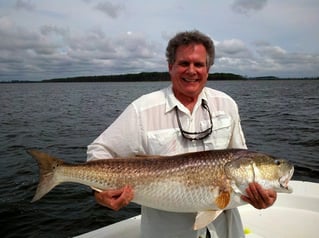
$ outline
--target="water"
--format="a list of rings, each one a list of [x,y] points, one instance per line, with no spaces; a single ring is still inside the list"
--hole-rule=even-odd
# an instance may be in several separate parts
[[[129,217],[139,214],[140,210],[137,205],[132,204],[118,212],[103,208],[96,204],[89,188],[80,185],[66,184],[57,187],[37,203],[30,203],[37,185],[38,171],[36,163],[25,151],[29,148],[37,148],[72,162],[83,162],[86,158],[86,146],[102,132],[120,113],[131,101],[141,95],[167,86],[170,82],[145,82],[141,83],[63,83],[27,84],[0,84],[0,211],[1,237],[70,237],[90,231]],[[293,179],[319,182],[319,95],[319,81],[220,81],[207,83],[212,87],[227,92],[237,101],[248,146],[251,149],[262,151],[290,159],[295,165],[296,169]]]

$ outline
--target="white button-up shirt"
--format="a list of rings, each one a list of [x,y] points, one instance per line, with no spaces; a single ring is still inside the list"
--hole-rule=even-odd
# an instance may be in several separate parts
[[[206,150],[236,148],[246,148],[245,139],[241,128],[239,115],[237,105],[233,99],[224,93],[210,88],[205,87],[202,91],[195,105],[192,113],[182,104],[176,99],[170,86],[164,89],[142,96],[130,104],[124,111],[93,143],[89,145],[87,150],[88,160],[95,159],[102,159],[114,157],[125,157],[140,154],[163,155],[169,155]],[[207,229],[197,232],[192,230],[193,225],[196,214],[188,213],[173,213],[154,209],[146,207],[142,207],[142,214],[141,231],[142,237],[175,237],[194,238],[205,233]],[[208,227],[212,234],[212,237],[232,237],[231,235],[238,237],[243,237],[240,218],[237,209],[233,209],[223,213]],[[207,110],[202,107],[202,100],[205,100],[211,112],[213,129],[211,135],[203,140],[195,141],[188,140],[183,137],[177,122],[175,107],[179,109],[179,116],[183,130],[191,132],[198,132],[203,131],[210,127],[210,119]]]

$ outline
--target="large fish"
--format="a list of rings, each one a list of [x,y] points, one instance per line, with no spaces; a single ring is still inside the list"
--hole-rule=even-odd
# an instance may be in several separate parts
[[[100,190],[120,188],[126,185],[131,185],[134,191],[134,203],[162,210],[174,212],[198,212],[194,225],[194,229],[200,229],[215,219],[220,212],[225,209],[229,209],[245,204],[240,198],[250,182],[256,182],[266,189],[273,189],[278,192],[289,193],[288,183],[292,176],[294,168],[292,164],[285,160],[275,158],[266,154],[240,149],[230,149],[198,152],[169,156],[146,156],[127,158],[119,158],[91,161],[80,164],[70,164],[34,149],[27,152],[37,160],[40,170],[40,177],[38,186],[32,202],[39,199],[60,183],[67,182],[73,182],[87,185]]]

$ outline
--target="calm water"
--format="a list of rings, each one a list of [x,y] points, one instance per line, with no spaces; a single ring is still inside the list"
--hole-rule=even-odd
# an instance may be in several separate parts
[[[30,203],[36,188],[38,177],[37,163],[25,152],[29,148],[38,148],[71,162],[82,162],[86,160],[86,146],[106,128],[132,100],[145,93],[165,87],[169,82],[146,82],[141,83],[94,83],[0,84],[0,211],[1,237],[71,237],[138,214],[140,208],[136,205],[130,205],[117,213],[96,205],[90,190],[86,186],[66,184],[59,186],[37,203]],[[209,82],[209,86],[225,91],[233,97],[239,105],[243,128],[249,148],[266,152],[289,159],[294,162],[296,169],[293,179],[319,182],[319,81],[222,81],[220,82]]]

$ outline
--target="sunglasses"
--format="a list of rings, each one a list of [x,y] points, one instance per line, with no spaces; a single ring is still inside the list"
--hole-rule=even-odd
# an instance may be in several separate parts
[[[208,113],[210,121],[210,126],[206,130],[199,132],[192,132],[186,131],[182,128],[179,115],[177,105],[175,108],[176,115],[179,128],[181,133],[183,137],[184,138],[192,141],[197,140],[202,140],[206,138],[212,133],[213,125],[212,116],[209,108],[206,102],[207,101],[202,100],[202,104],[201,105]]]

